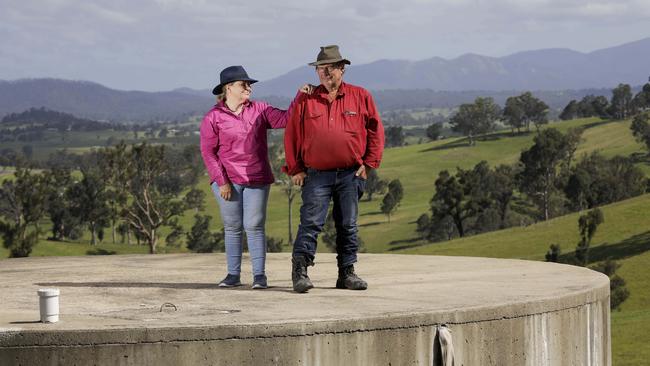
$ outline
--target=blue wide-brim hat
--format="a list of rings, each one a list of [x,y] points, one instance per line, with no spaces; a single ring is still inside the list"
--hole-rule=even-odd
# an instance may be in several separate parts
[[[243,67],[239,65],[235,66],[230,66],[222,70],[220,74],[220,84],[215,87],[212,92],[215,95],[221,94],[223,86],[231,82],[236,81],[247,81],[252,84],[258,81],[249,77],[247,73]]]

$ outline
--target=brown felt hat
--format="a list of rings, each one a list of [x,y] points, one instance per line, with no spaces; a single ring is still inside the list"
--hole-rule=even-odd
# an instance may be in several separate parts
[[[343,58],[340,53],[338,45],[329,45],[327,46],[322,46],[320,51],[315,62],[309,63],[310,66],[316,66],[326,64],[330,64],[339,62],[343,62],[349,65],[351,64],[349,60]]]

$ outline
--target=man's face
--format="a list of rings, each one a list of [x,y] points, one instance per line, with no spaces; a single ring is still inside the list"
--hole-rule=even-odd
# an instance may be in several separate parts
[[[339,64],[325,64],[316,66],[316,71],[319,77],[321,84],[330,90],[339,86],[342,80],[343,70],[343,66]]]

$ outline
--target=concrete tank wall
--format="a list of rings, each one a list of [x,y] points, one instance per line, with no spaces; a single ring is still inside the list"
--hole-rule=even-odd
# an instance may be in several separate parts
[[[81,344],[64,346],[10,347],[0,348],[0,365],[173,365],[320,365],[325,366],[356,365],[433,365],[433,344],[437,327],[431,323],[400,328],[372,329],[344,332],[323,332],[301,335],[293,334],[259,337],[132,343]],[[562,365],[611,366],[609,316],[609,298],[600,301],[562,310],[516,317],[447,325],[452,333],[456,365],[533,366]]]
[[[480,258],[371,255],[362,255],[358,272],[368,279],[371,286],[367,291],[335,290],[336,261],[333,255],[319,254],[321,261],[310,273],[316,287],[307,294],[294,294],[289,281],[280,275],[269,278],[273,287],[260,292],[246,287],[223,291],[205,280],[213,275],[215,258],[225,268],[223,256],[206,255],[138,256],[93,258],[57,259],[56,264],[43,258],[3,262],[0,274],[4,278],[0,314],[0,365],[174,365],[432,365],[437,325],[447,324],[452,335],[456,366],[565,366],[611,366],[609,281],[606,276],[584,268],[548,263]],[[53,324],[42,324],[32,321],[39,316],[35,291],[40,285],[61,288],[61,322]],[[269,273],[283,273],[290,259],[288,254],[269,255],[267,266]],[[163,309],[159,304],[173,302],[179,310]]]

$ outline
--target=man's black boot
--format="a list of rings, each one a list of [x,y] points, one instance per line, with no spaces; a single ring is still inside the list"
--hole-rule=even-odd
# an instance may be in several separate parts
[[[307,267],[312,264],[306,257],[302,256],[293,256],[292,259],[292,276],[293,288],[295,292],[302,293],[306,292],[314,286],[307,275]]]
[[[336,288],[340,289],[363,290],[367,290],[367,283],[355,274],[354,267],[353,265],[346,266],[348,267],[339,268],[339,272],[338,279],[336,283]]]

